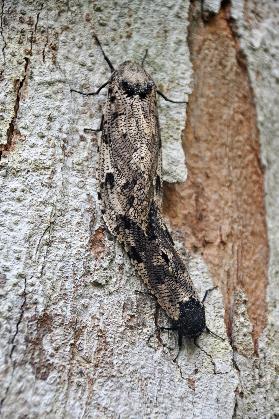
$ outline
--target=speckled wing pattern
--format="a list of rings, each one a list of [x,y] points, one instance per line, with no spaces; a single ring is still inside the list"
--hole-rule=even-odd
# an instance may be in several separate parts
[[[185,316],[184,310],[185,302],[194,301],[194,305],[203,306],[199,301],[187,269],[176,250],[171,236],[163,220],[160,209],[162,184],[161,179],[161,145],[159,125],[156,101],[156,85],[142,66],[132,62],[125,62],[112,75],[109,85],[107,99],[103,114],[102,134],[99,149],[99,161],[98,168],[99,190],[102,206],[103,217],[109,230],[124,246],[137,271],[168,315],[181,329],[186,328],[181,323],[181,316]],[[185,332],[181,334],[196,335],[190,331]],[[191,306],[192,312],[196,309]]]

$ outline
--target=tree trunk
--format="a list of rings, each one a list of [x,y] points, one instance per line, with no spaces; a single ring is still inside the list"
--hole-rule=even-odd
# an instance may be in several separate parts
[[[1,167],[1,264],[0,273],[1,295],[0,317],[1,349],[1,416],[6,418],[272,418],[279,415],[276,375],[278,368],[278,282],[279,239],[278,228],[279,206],[279,143],[278,40],[279,8],[276,2],[254,0],[225,2],[213,1],[195,2],[166,0],[122,2],[2,0],[0,37],[1,71]],[[184,257],[201,298],[208,289],[219,286],[208,294],[205,302],[208,328],[226,340],[205,332],[196,342],[185,340],[180,351],[176,332],[160,330],[160,326],[169,326],[169,321],[132,268],[128,257],[107,230],[102,220],[96,190],[97,132],[105,99],[105,89],[97,96],[82,96],[69,90],[94,91],[110,77],[109,69],[92,37],[92,29],[96,32],[115,67],[127,59],[140,61],[148,47],[145,66],[161,91],[173,99],[188,100],[187,106],[158,101],[163,145],[164,211],[177,246]],[[188,180],[186,174],[185,154],[188,168]]]

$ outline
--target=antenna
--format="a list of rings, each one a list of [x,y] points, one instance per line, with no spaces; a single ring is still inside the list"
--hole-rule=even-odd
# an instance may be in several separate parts
[[[102,52],[104,58],[108,64],[110,68],[111,72],[115,71],[114,67],[110,60],[107,56],[103,49],[100,41],[95,33],[93,31],[93,37],[95,40],[97,44],[100,48]]]

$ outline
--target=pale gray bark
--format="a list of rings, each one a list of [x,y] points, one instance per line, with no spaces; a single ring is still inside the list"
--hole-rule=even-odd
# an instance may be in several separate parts
[[[147,47],[149,51],[146,66],[160,87],[167,95],[178,99],[190,93],[191,67],[186,41],[188,2],[169,0],[123,2],[51,1],[46,2],[2,0],[0,50],[3,69],[1,84],[1,138],[4,149],[1,162],[1,268],[0,273],[1,295],[0,318],[1,413],[4,418],[90,418],[188,418],[275,417],[278,392],[275,387],[276,335],[278,292],[275,285],[278,278],[278,182],[279,176],[278,107],[279,103],[278,84],[278,8],[273,2],[265,6],[262,24],[249,27],[244,23],[242,2],[232,2],[237,25],[248,58],[258,114],[263,158],[266,168],[266,205],[271,257],[268,296],[268,324],[261,339],[259,359],[253,356],[250,322],[246,314],[245,297],[240,293],[234,330],[235,352],[227,340],[223,342],[207,334],[201,336],[199,344],[207,354],[187,341],[174,363],[178,349],[176,333],[156,333],[156,305],[133,270],[127,257],[103,227],[97,200],[96,186],[97,134],[89,130],[98,128],[105,96],[87,98],[70,92],[70,88],[94,92],[109,76],[109,70],[91,36],[92,28],[96,31],[115,66],[127,59],[140,59]],[[164,174],[167,181],[182,181],[187,177],[180,139],[185,122],[185,106],[162,103],[160,113],[164,146]],[[226,336],[221,295],[216,289],[209,294],[206,305],[209,328],[222,336]],[[201,296],[213,284],[202,257],[189,256],[190,272]],[[167,319],[159,311],[158,324],[167,326]],[[263,77],[255,78],[259,70]]]
[[[259,341],[259,357],[250,356],[244,333],[245,329],[241,323],[241,312],[238,319],[236,330],[239,334],[236,341],[235,362],[238,369],[242,392],[237,398],[236,417],[271,418],[279,416],[279,390],[278,379],[279,337],[278,333],[279,317],[278,305],[279,297],[278,281],[279,277],[279,231],[278,227],[279,213],[278,199],[279,195],[279,165],[278,161],[279,151],[278,133],[279,129],[279,91],[278,87],[279,77],[278,65],[279,55],[279,39],[278,35],[279,15],[279,4],[274,2],[255,0],[248,2],[234,0],[232,4],[232,16],[235,20],[235,28],[240,40],[240,45],[247,59],[248,67],[257,113],[257,120],[260,133],[261,151],[261,160],[265,170],[265,199],[270,258],[269,263],[267,297],[268,308],[267,319],[267,325]]]

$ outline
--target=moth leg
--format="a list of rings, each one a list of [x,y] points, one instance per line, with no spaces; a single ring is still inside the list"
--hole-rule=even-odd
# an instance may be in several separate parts
[[[178,103],[188,103],[185,101],[175,101],[171,99],[170,99],[163,94],[163,93],[158,90],[157,91],[157,92],[160,96],[164,98],[164,100],[169,101],[167,102]]]
[[[206,332],[217,338],[218,338],[223,341],[227,340],[226,339],[220,336],[213,332],[206,326],[205,331],[206,329]]]
[[[110,79],[107,81],[102,85],[94,92],[88,92],[90,93],[79,91],[74,89],[70,89],[71,92],[75,92],[86,96],[98,95],[101,90],[110,82]]]
[[[100,120],[100,125],[99,129],[94,130],[97,132],[99,132],[103,131],[104,121],[104,116],[102,113],[101,122]]]
[[[102,132],[103,128],[104,115],[103,117],[103,114],[101,119],[100,126],[100,127],[96,129],[90,128],[84,128],[84,132],[86,133],[89,132]]]
[[[174,359],[173,358],[173,362],[176,362],[177,358],[178,358],[183,347],[183,336],[178,330],[178,351]],[[177,331],[177,329],[173,327],[159,327],[158,329],[159,331],[163,330],[172,331]]]
[[[177,330],[172,327],[167,327],[157,326],[156,324],[156,327],[155,332],[150,335],[148,339],[148,345],[149,343],[151,338],[156,335],[157,339],[163,347],[167,347],[169,349],[163,342],[161,337],[160,334],[161,331],[175,331]],[[175,363],[181,351],[183,344],[183,336],[180,334],[178,334],[178,351],[175,357],[172,361]]]
[[[211,354],[209,353],[198,344],[197,341],[198,337],[196,338],[195,338],[193,342],[196,347],[202,352],[206,354],[209,358],[213,366],[214,370],[215,373],[216,369],[216,365]]]
[[[147,57],[148,53],[148,48],[147,50],[146,48],[145,53],[142,59],[141,63],[142,67],[144,66],[144,62]]]
[[[146,291],[135,290],[135,294],[143,295],[151,297],[154,299],[154,295],[150,292],[148,290]]]
[[[177,330],[171,327],[165,327],[161,326],[157,328],[159,329],[157,330],[164,331],[175,331]]]
[[[178,357],[179,357],[181,351],[183,346],[183,335],[179,333],[178,334],[178,351],[174,359],[173,358],[173,362],[176,362]]]
[[[208,289],[207,289],[202,300],[202,303],[203,305],[207,297],[210,292],[216,289],[218,289],[218,287],[216,286]],[[206,326],[205,331],[206,329],[206,332],[217,338],[218,338],[223,341],[225,341],[225,339],[213,332]]]
[[[214,290],[218,288],[216,285],[215,287],[214,287],[207,289],[202,300],[202,304],[204,303],[209,293]]]
[[[159,307],[159,305],[157,301],[155,299],[156,304],[154,316],[155,324],[155,330],[152,334],[148,339],[148,344],[151,338],[151,337],[155,336],[162,346],[165,346],[161,338],[160,332],[163,331],[172,331],[175,329],[172,327],[166,327],[158,325]],[[154,298],[153,294],[152,297]],[[140,291],[137,292],[140,293]]]

